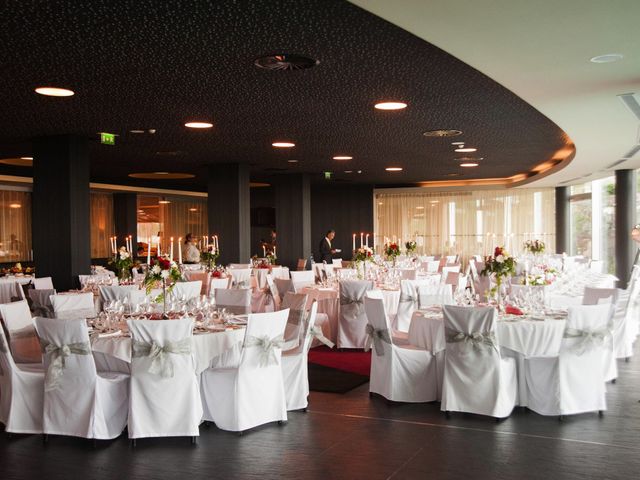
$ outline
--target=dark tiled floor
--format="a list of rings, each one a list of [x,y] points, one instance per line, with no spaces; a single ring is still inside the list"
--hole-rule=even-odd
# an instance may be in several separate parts
[[[640,358],[639,354],[629,363],[619,362],[620,374],[618,382],[607,389],[609,409],[603,419],[592,413],[570,417],[563,422],[519,409],[508,419],[498,424],[488,418],[459,414],[446,421],[437,404],[389,405],[380,398],[369,398],[366,384],[344,395],[312,392],[309,413],[291,413],[286,426],[270,425],[251,431],[242,437],[202,426],[198,446],[192,447],[187,439],[151,439],[139,441],[134,451],[125,438],[99,444],[95,450],[89,441],[59,437],[53,438],[43,447],[40,436],[0,437],[0,479],[126,478],[131,479],[217,478],[376,479],[434,478],[469,479],[592,479],[640,478]]]

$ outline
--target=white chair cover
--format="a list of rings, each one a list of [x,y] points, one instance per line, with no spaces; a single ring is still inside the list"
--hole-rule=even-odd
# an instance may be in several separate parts
[[[411,318],[415,310],[419,308],[419,300],[418,289],[419,287],[429,285],[428,280],[418,280],[402,279],[400,282],[400,296],[397,313],[393,327],[395,329],[399,331],[408,332],[411,321]]]
[[[33,434],[42,433],[43,398],[44,386],[44,372],[42,365],[38,366],[24,364],[19,366],[13,361],[3,329],[0,325],[0,420],[5,426],[5,431],[10,433],[27,434]]]
[[[264,277],[265,286],[252,293],[251,306],[251,311],[254,313],[259,313],[272,312],[279,309],[280,303],[280,299],[277,292],[272,275],[267,273]]]
[[[43,277],[39,278],[34,278],[32,282],[33,284],[34,289],[38,290],[49,289],[54,289],[54,288],[51,277]]]
[[[337,268],[342,268],[342,258],[336,258],[332,259],[332,265]]]
[[[281,302],[283,300],[284,296],[287,292],[294,292],[292,280],[288,279],[274,278],[274,284],[278,295]]]
[[[232,277],[232,286],[237,288],[244,287],[251,287],[251,268],[237,268],[228,270]]]
[[[253,266],[249,263],[232,263],[229,265],[229,269],[251,269],[251,266]]]
[[[403,269],[400,269],[400,271],[401,279],[416,280],[417,276],[417,270],[414,268],[407,268]]]
[[[618,294],[624,294],[624,291],[613,288],[598,288],[586,286],[584,292],[582,305],[588,305],[607,304],[612,306],[612,310],[610,313],[610,320],[609,327],[612,333],[605,341],[604,356],[604,375],[605,381],[610,381],[616,379],[618,374],[614,343],[614,337],[613,333]]]
[[[68,319],[91,318],[96,316],[93,293],[66,294],[57,294],[50,297],[54,312],[56,318]]]
[[[199,293],[202,295],[207,295],[207,297],[209,293],[210,279],[211,277],[209,273],[205,271],[193,271],[191,272],[185,272],[184,275],[185,279],[190,282],[197,281],[201,281],[201,289]]]
[[[459,411],[491,416],[501,418],[509,416],[516,403],[517,393],[516,365],[513,358],[502,358],[495,333],[497,311],[491,307],[472,308],[444,305],[443,309],[446,343],[446,349],[441,408],[444,411]]]
[[[21,284],[17,282],[0,282],[0,304],[9,303],[17,299],[25,300],[25,295],[23,290]]]
[[[288,309],[289,313],[284,335],[285,345],[286,350],[299,346],[304,340],[307,312],[306,308],[308,300],[308,295],[288,292],[284,296],[283,301],[281,305],[281,309]]]
[[[31,315],[27,301],[21,301],[5,304],[0,304],[0,313],[4,320],[9,336],[11,353],[13,358],[16,363],[21,363],[42,364],[42,358],[39,341]]]
[[[104,303],[119,300],[128,302],[131,304],[137,304],[143,301],[145,297],[145,291],[139,289],[137,285],[100,285],[99,290],[101,298]]]
[[[251,313],[251,289],[215,289],[214,292],[216,307],[219,308],[224,308],[235,314],[246,314]]]
[[[554,358],[529,358],[525,360],[525,373],[528,395],[528,405],[530,409],[542,415],[558,415],[573,414],[606,409],[605,390],[605,382],[603,373],[604,351],[605,340],[610,334],[608,327],[610,312],[610,305],[573,306],[569,307],[566,328],[559,355]]]
[[[225,278],[213,278],[212,276],[210,286],[210,294],[216,289],[223,289],[230,288],[230,284],[232,280],[232,278],[231,277]]]
[[[294,291],[298,292],[303,288],[315,284],[315,275],[314,271],[310,270],[308,271],[294,271],[290,272]]]
[[[290,279],[289,269],[286,267],[273,267],[271,273],[273,278],[276,279]]]
[[[282,372],[286,398],[287,411],[305,409],[308,405],[309,388],[308,375],[308,354],[315,332],[314,328],[317,311],[317,303],[314,299],[308,316],[305,315],[305,319],[304,323],[301,327],[303,334],[303,341],[295,348],[286,351],[282,353],[281,362]]]
[[[582,304],[585,305],[610,304],[615,302],[617,294],[617,289],[613,288],[598,288],[586,286],[584,292]]]
[[[130,438],[178,436],[199,436],[198,426],[202,418],[202,407],[199,391],[195,360],[192,350],[192,334],[193,322],[189,320],[155,321],[146,320],[129,320],[128,324],[132,337],[132,356],[128,432]]]
[[[420,308],[427,308],[434,305],[453,305],[452,284],[439,284],[437,285],[420,285],[418,288],[418,299]]]
[[[638,299],[638,290],[639,282],[635,282],[635,285],[631,285],[628,289],[619,291],[616,299],[614,315],[612,321],[614,352],[616,359],[625,359],[633,356],[633,346],[637,336],[638,316],[638,311],[636,306]]]
[[[29,289],[28,293],[31,300],[31,308],[36,316],[53,317],[53,309],[50,296],[56,294],[56,289]]]
[[[285,309],[275,312],[249,315],[244,344],[241,352],[239,365],[235,368],[207,369],[202,374],[202,401],[204,409],[204,419],[215,422],[219,429],[231,431],[243,431],[272,421],[284,421],[288,418],[281,363],[281,350],[285,326],[289,312]]]
[[[373,288],[372,282],[367,280],[344,280],[339,283],[340,313],[338,325],[338,335],[337,342],[338,348],[365,348],[367,339],[366,324],[367,326],[367,319],[364,307],[364,299],[367,292]]]
[[[442,268],[441,277],[441,283],[446,283],[457,284],[458,277],[457,276],[453,276],[449,277],[450,272],[451,273],[460,273],[461,266],[460,265],[457,265],[453,266],[445,266]],[[451,282],[455,277],[455,282],[451,283]],[[451,278],[450,282],[446,282],[450,278]]]
[[[439,268],[440,262],[439,260],[430,260],[432,261],[427,261],[422,264],[427,273],[437,273]]]
[[[201,279],[196,281],[180,282],[175,283],[171,292],[171,297],[174,299],[181,299],[183,298],[188,301],[188,300],[199,297],[201,293],[202,287],[202,283]]]
[[[397,345],[391,333],[390,324],[384,308],[383,299],[366,297],[364,301],[368,323],[367,328],[369,339],[369,347],[373,344],[373,350],[371,358],[370,392],[376,393],[391,401],[406,402],[427,402],[436,400],[438,391],[436,367],[435,362],[430,352],[409,344]]]
[[[112,439],[120,435],[127,424],[129,375],[115,372],[97,372],[91,349],[87,327],[83,319],[73,320],[50,319],[38,317],[34,320],[44,350],[45,376],[43,415],[43,430],[45,434],[65,435],[99,439]]]

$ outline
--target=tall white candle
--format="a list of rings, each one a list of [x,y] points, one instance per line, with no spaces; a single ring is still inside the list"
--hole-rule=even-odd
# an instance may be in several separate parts
[[[370,236],[367,232],[365,239],[365,245],[368,249],[369,245],[369,236]]]
[[[364,240],[363,242],[364,234],[362,231],[360,234],[360,247],[361,249],[364,245]]]
[[[262,246],[263,250],[263,257],[266,257],[266,249],[265,245]]]
[[[274,244],[273,255],[276,256],[276,247]]]
[[[161,256],[161,241],[160,237],[158,237],[157,246],[157,255],[158,257]]]
[[[352,250],[355,251],[356,249],[356,235],[357,234],[353,233],[353,246]]]
[[[178,240],[178,255],[179,259],[178,263],[181,264],[182,264],[182,249],[181,244],[182,246],[182,237],[179,237]]]
[[[150,236],[148,237],[147,256],[147,264],[150,265],[151,253],[151,247],[152,237]]]
[[[170,259],[173,260],[174,256],[174,238],[172,237],[170,237]]]

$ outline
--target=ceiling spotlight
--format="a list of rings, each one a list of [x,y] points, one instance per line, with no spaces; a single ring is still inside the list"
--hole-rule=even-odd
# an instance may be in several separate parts
[[[466,143],[464,142],[452,142],[451,145],[458,146],[462,146]]]
[[[402,102],[383,102],[375,104],[375,108],[381,110],[399,110],[403,109],[407,107],[407,104]]]
[[[13,203],[9,204],[9,207],[13,209],[16,209],[21,208],[22,205],[19,203]]]
[[[41,95],[47,96],[60,97],[66,97],[73,96],[74,92],[71,90],[62,88],[52,87],[40,87],[35,89],[35,92]]]
[[[455,152],[466,153],[478,151],[477,150],[476,148],[468,147],[463,147],[455,149]]]
[[[479,164],[476,162],[465,162],[460,164],[460,167],[477,167]]]
[[[295,144],[291,142],[273,142],[272,145],[273,147],[280,148],[290,148],[295,147]]]
[[[345,170],[344,172],[345,174],[349,174],[353,173],[353,170]]]
[[[349,156],[334,156],[333,159],[336,160],[350,160],[354,158],[350,156]]]
[[[299,161],[295,159],[292,159],[288,160],[288,163],[290,163],[294,164],[299,162]]]
[[[197,212],[197,208],[189,208],[189,211],[192,212]]]
[[[20,157],[21,160],[33,160],[33,157]]]
[[[596,56],[590,59],[590,62],[595,63],[601,64],[602,63],[610,63],[618,61],[623,59],[625,57],[621,54],[617,53],[613,53],[611,54],[607,54]]]
[[[185,122],[185,127],[196,129],[205,129],[212,128],[214,124],[207,122],[187,122],[186,124]]]
[[[401,167],[386,167],[385,170],[391,172],[398,172],[403,170],[403,168]]]
[[[157,203],[162,204],[170,204],[171,202],[167,200],[163,199],[164,200],[159,200],[159,202]]]

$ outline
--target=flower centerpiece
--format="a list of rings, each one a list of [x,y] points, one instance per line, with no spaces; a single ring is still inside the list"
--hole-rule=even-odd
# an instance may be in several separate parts
[[[177,264],[167,256],[153,258],[145,275],[144,283],[146,288],[146,293],[149,294],[153,288],[157,288],[162,287],[163,291],[155,300],[157,302],[163,301],[163,312],[166,317],[166,295],[171,292],[175,283],[182,280],[182,276]]]
[[[544,265],[534,268],[533,272],[526,275],[523,280],[523,284],[527,285],[542,286],[547,285],[551,285],[557,278],[558,272],[555,268]]]
[[[355,265],[359,278],[366,277],[366,263],[374,260],[373,254],[374,254],[372,249],[366,246],[362,246],[354,251],[354,255],[352,259]]]
[[[535,255],[544,253],[546,246],[544,242],[540,240],[529,240],[523,243],[524,250],[530,253]]]
[[[515,258],[508,254],[504,247],[496,246],[493,256],[486,257],[485,267],[480,274],[484,276],[493,275],[497,285],[490,290],[490,295],[497,295],[498,304],[501,300],[503,280],[515,274],[515,270],[516,262]]]
[[[120,282],[131,278],[131,270],[134,266],[133,259],[130,253],[126,248],[127,247],[122,246],[116,253],[115,257],[109,261],[108,265],[111,270],[115,272]]]
[[[266,257],[265,257],[270,265],[276,265],[277,259],[277,257],[274,251],[272,250],[267,253]]]
[[[214,268],[216,264],[216,261],[219,256],[219,251],[214,249],[211,244],[207,249],[200,252],[200,263],[204,266],[210,270]]]
[[[215,266],[210,275],[214,278],[227,278],[228,274],[226,268],[223,266]]]
[[[394,242],[392,243],[388,243],[384,245],[384,251],[385,255],[387,258],[387,260],[391,260],[393,263],[393,267],[395,267],[396,261],[396,257],[400,255],[400,249],[398,244]]]
[[[411,254],[415,253],[415,252],[417,248],[417,243],[414,241],[409,241],[405,243],[405,247],[406,249],[407,255],[411,255]]]

